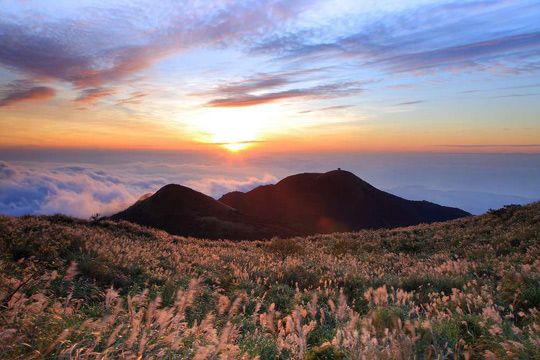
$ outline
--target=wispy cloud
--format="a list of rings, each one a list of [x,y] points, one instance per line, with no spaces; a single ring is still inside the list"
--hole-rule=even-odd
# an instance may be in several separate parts
[[[53,88],[48,87],[44,86],[36,86],[28,89],[22,89],[14,90],[6,95],[4,98],[0,99],[0,107],[7,106],[22,102],[40,100],[46,100],[51,98],[55,96],[56,92]]]
[[[145,97],[149,94],[139,91],[135,91],[137,92],[133,92],[126,98],[124,98],[116,102],[117,105],[138,104],[142,102],[144,97]]]
[[[401,102],[394,105],[395,106],[405,106],[419,104],[424,102],[424,100],[415,100],[417,101],[413,101]]]
[[[314,109],[306,110],[298,112],[302,114],[303,114],[315,112],[323,112],[328,111],[341,110],[350,108],[355,107],[352,105],[334,105],[336,106],[331,106]]]
[[[265,0],[261,1],[223,1],[194,4],[164,2],[157,6],[145,1],[121,6],[103,3],[79,8],[72,17],[30,16],[25,13],[0,18],[0,65],[36,81],[50,79],[71,83],[79,90],[78,102],[90,104],[112,94],[112,88],[139,78],[144,71],[162,59],[196,49],[228,49],[249,54],[264,54],[278,68],[288,70],[274,73],[259,73],[240,81],[226,79],[227,84],[219,84],[205,95],[214,97],[206,106],[251,106],[280,100],[313,96],[307,88],[311,79],[299,75],[328,67],[335,71],[325,81],[344,81],[338,69],[347,61],[348,71],[371,69],[388,73],[420,73],[446,71],[481,70],[521,71],[532,72],[540,69],[540,27],[536,21],[540,6],[536,1],[517,2],[469,0],[410,6],[398,11],[365,16],[354,13],[307,21],[301,15],[317,11],[317,2],[303,0]],[[135,104],[144,96],[132,95],[116,102],[120,104]],[[510,17],[512,22],[501,22]]]
[[[451,148],[531,148],[540,147],[540,143],[538,144],[449,144],[435,145],[437,146]]]
[[[534,32],[508,36],[492,38],[488,40],[467,43],[461,45],[441,48],[432,50],[403,54],[375,61],[379,64],[393,72],[428,71],[440,69],[446,70],[461,69],[486,66],[488,62],[501,58],[510,58],[514,56],[518,56],[520,52],[529,50],[540,51],[540,32]]]
[[[328,98],[350,96],[357,94],[363,91],[361,83],[355,82],[344,82],[342,83],[335,83],[316,86],[307,88],[286,90],[277,92],[271,92],[258,95],[246,94],[241,93],[234,96],[214,99],[206,103],[205,106],[210,107],[245,107],[265,104],[281,100],[297,98]]]
[[[522,97],[539,96],[540,94],[540,93],[516,93],[512,94],[509,94],[501,95],[493,97],[494,98],[509,98]]]
[[[93,104],[102,98],[108,97],[116,93],[116,89],[112,88],[90,88],[82,91],[79,96],[74,100],[77,102],[87,104]]]
[[[208,93],[216,94],[238,94],[254,92],[278,87],[290,84],[292,81],[283,74],[264,74],[262,75],[256,75],[255,77],[242,81],[230,83],[226,85],[221,85]]]
[[[309,91],[297,90],[289,90],[286,91],[271,93],[260,95],[255,95],[243,94],[235,97],[221,98],[212,100],[206,103],[205,106],[210,107],[245,107],[265,104],[279,100],[303,97],[307,96],[311,94]]]
[[[342,22],[351,25],[338,27],[345,30],[336,34],[334,24],[280,34],[271,34],[264,39],[253,44],[252,51],[305,61],[317,61],[331,59],[352,59],[358,61],[359,66],[379,69],[391,73],[409,72],[420,73],[439,71],[485,70],[501,68],[511,72],[530,71],[540,65],[540,27],[533,20],[540,11],[540,4],[529,1],[518,3],[499,1],[475,1],[450,1],[440,4],[426,5],[383,16],[376,20],[365,23],[351,17]],[[513,18],[512,25],[501,26],[501,18]],[[333,38],[323,34],[334,34]]]
[[[536,88],[540,87],[540,83],[536,83],[532,84],[527,84],[521,85],[507,86],[494,88],[484,89],[473,89],[469,90],[461,91],[458,93],[465,94],[484,92],[492,92],[496,90],[514,90],[523,89]]]
[[[272,29],[274,25],[294,16],[306,7],[307,1],[268,0],[255,3],[232,2],[192,5],[168,3],[156,8],[152,3],[120,7],[108,6],[80,9],[80,18],[58,22],[41,18],[28,19],[3,17],[0,21],[0,64],[37,78],[50,78],[70,82],[80,88],[97,87],[124,79],[141,71],[163,58],[190,48],[220,44],[231,44],[248,36],[254,36],[265,29]],[[148,22],[149,13],[161,20],[157,23]],[[80,26],[81,22],[86,25],[83,31]],[[35,30],[37,20],[40,30]],[[124,31],[119,34],[116,29]]]

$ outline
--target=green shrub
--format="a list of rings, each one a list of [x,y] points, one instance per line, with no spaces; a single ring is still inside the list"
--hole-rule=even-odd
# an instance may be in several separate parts
[[[364,298],[364,294],[367,289],[366,283],[364,279],[357,277],[352,277],[344,280],[339,286],[343,289],[350,306],[357,312],[363,315],[368,312],[368,301]]]
[[[378,336],[383,336],[385,329],[394,330],[398,328],[399,319],[403,320],[404,315],[402,310],[400,308],[392,306],[387,306],[385,307],[379,307],[371,311],[370,316],[374,327],[376,331]]]
[[[342,359],[346,359],[347,357],[344,352],[336,348],[328,343],[312,349],[305,355],[305,360],[325,360]]]
[[[77,264],[77,271],[83,276],[95,280],[97,284],[104,288],[112,286],[118,289],[121,288],[125,288],[130,282],[127,276],[115,268],[110,267],[104,260],[87,255],[80,258]]]
[[[266,303],[270,304],[274,302],[276,310],[283,312],[288,312],[292,309],[293,305],[293,301],[295,292],[293,288],[286,284],[276,284],[267,292],[266,299]]]
[[[502,278],[500,282],[499,295],[502,300],[509,304],[512,304],[516,310],[526,311],[531,308],[535,308],[540,309],[540,279],[533,279],[518,273],[511,273]]]
[[[489,209],[488,214],[501,218],[506,219],[510,218],[515,212],[521,208],[521,205],[511,204],[510,205],[506,205],[502,208],[498,209]]]
[[[266,249],[270,252],[284,259],[288,256],[300,255],[304,253],[305,250],[303,245],[301,243],[301,239],[293,238],[284,239],[280,238],[274,238],[266,244]]]
[[[321,318],[319,312],[315,318],[319,325],[309,333],[307,337],[307,341],[308,347],[312,347],[319,346],[323,344],[332,340],[336,333],[337,327],[336,318],[330,314],[327,308],[324,307],[320,310],[325,312],[325,320],[323,324],[320,323]]]
[[[526,279],[525,285],[519,298],[518,306],[522,309],[525,310],[532,308],[540,309],[540,280]]]
[[[445,275],[436,277],[426,276],[411,276],[402,280],[400,286],[403,290],[421,292],[425,294],[432,292],[442,292],[446,294],[450,294],[453,288],[462,289],[464,284],[466,283],[466,279],[462,277],[453,277]]]
[[[303,266],[295,266],[287,269],[283,276],[282,282],[294,288],[297,286],[301,289],[313,288],[319,284],[319,277],[314,273]]]
[[[276,343],[272,337],[264,334],[257,333],[254,335],[245,337],[240,344],[240,348],[251,358],[257,356],[262,360],[273,360],[279,358],[279,350]]]
[[[439,321],[432,324],[433,336],[434,337],[433,342],[436,347],[443,348],[448,344],[448,348],[455,348],[461,338],[468,344],[473,344],[479,346],[479,339],[483,336],[482,326],[480,325],[481,317],[477,315],[469,315],[458,316],[448,319]]]
[[[348,238],[338,238],[333,240],[329,249],[331,254],[337,256],[345,254],[356,254],[359,246],[358,242]]]
[[[193,325],[196,320],[198,324],[204,319],[207,314],[215,309],[215,305],[216,303],[215,298],[212,293],[209,289],[205,288],[195,298],[192,305],[186,309],[186,319],[190,327]]]

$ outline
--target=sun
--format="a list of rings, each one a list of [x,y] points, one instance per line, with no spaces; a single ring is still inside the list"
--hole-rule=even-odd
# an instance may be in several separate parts
[[[210,137],[211,143],[217,144],[230,151],[235,152],[247,149],[251,143],[256,142],[260,134],[259,129],[256,123],[236,118],[228,118],[227,121],[215,121],[208,130]]]
[[[214,109],[206,111],[204,116],[198,119],[195,125],[196,129],[201,135],[198,140],[204,143],[217,145],[231,152],[235,153],[246,150],[256,143],[260,142],[268,123],[264,117],[258,112],[245,109]]]
[[[247,149],[250,145],[250,143],[227,143],[220,145],[224,148],[234,153]]]

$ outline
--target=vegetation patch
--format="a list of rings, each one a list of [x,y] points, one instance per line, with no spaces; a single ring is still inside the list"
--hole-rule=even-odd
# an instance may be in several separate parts
[[[39,358],[138,358],[151,359],[174,358],[189,359],[220,358],[300,359],[397,358],[470,358],[531,359],[540,358],[540,235],[540,203],[450,222],[389,230],[366,231],[264,241],[216,241],[179,237],[124,222],[116,223],[102,219],[89,222],[62,216],[42,217],[0,218],[0,359]]]

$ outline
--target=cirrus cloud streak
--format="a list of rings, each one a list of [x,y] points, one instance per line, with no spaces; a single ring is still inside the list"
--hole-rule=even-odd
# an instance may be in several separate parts
[[[11,92],[0,100],[0,107],[7,106],[22,102],[31,101],[42,100],[46,100],[51,98],[55,96],[56,92],[53,88],[48,87],[44,86],[38,86],[27,89],[15,90]]]

